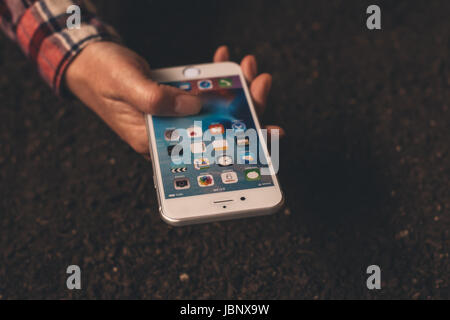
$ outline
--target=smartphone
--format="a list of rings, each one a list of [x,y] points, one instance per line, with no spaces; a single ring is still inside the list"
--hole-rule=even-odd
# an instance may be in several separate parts
[[[163,220],[171,225],[178,226],[270,214],[280,209],[283,204],[283,197],[266,142],[257,117],[246,82],[239,65],[231,62],[224,62],[189,66],[175,67],[153,70],[150,76],[153,80],[166,85],[174,86],[198,95],[202,102],[202,110],[198,115],[183,117],[161,117],[146,115],[146,119],[153,167],[155,188],[157,192],[160,213]]]

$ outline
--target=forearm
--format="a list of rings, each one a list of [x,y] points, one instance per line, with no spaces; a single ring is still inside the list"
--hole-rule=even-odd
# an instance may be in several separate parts
[[[59,0],[0,0],[0,26],[9,37],[18,43],[24,52],[38,68],[41,75],[56,93],[60,93],[63,81],[63,77],[69,65],[82,49],[92,42],[104,40],[114,40],[118,38],[112,28],[100,22],[97,17],[88,11],[81,1]],[[79,5],[81,9],[81,23],[80,28],[68,29],[66,25],[67,20],[70,15],[66,13],[67,8],[74,4]]]

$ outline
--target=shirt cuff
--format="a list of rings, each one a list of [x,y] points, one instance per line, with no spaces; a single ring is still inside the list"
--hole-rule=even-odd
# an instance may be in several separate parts
[[[16,29],[17,40],[22,49],[25,53],[36,65],[42,77],[49,84],[56,94],[60,95],[62,92],[64,74],[70,64],[74,59],[85,47],[94,42],[101,41],[109,41],[120,42],[120,39],[116,32],[109,26],[103,23],[96,17],[84,10],[81,15],[82,19],[79,28],[67,29],[66,22],[70,15],[66,13],[67,5],[70,1],[61,0],[63,1],[38,1],[29,8],[21,18]]]

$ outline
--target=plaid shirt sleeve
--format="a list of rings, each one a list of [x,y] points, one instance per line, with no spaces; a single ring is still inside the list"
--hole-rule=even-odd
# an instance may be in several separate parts
[[[61,93],[62,81],[65,71],[71,62],[84,47],[93,42],[105,40],[119,41],[119,38],[111,27],[103,23],[83,6],[82,1],[60,0],[0,0],[0,26],[9,37],[18,43],[24,52],[36,65],[41,75],[57,94]],[[66,23],[71,14],[66,13],[68,7],[75,4],[81,7],[81,27],[68,30]]]

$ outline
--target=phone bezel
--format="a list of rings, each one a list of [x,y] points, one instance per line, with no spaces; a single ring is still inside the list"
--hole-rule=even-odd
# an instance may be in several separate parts
[[[283,196],[265,143],[261,143],[265,155],[268,160],[274,186],[223,192],[169,199],[166,199],[162,179],[152,117],[151,115],[146,115],[146,121],[147,125],[154,172],[155,187],[158,194],[159,210],[162,217],[167,223],[177,226],[212,221],[231,219],[275,213],[283,204]],[[196,80],[207,78],[231,76],[239,76],[247,99],[260,141],[264,141],[261,131],[261,127],[243,74],[239,65],[232,62],[214,63],[157,69],[151,72],[151,79],[158,82],[168,82]],[[185,77],[183,71],[187,68],[199,68],[200,74],[195,77]],[[230,202],[217,204],[216,201],[233,200]],[[245,201],[239,200],[245,196]]]

